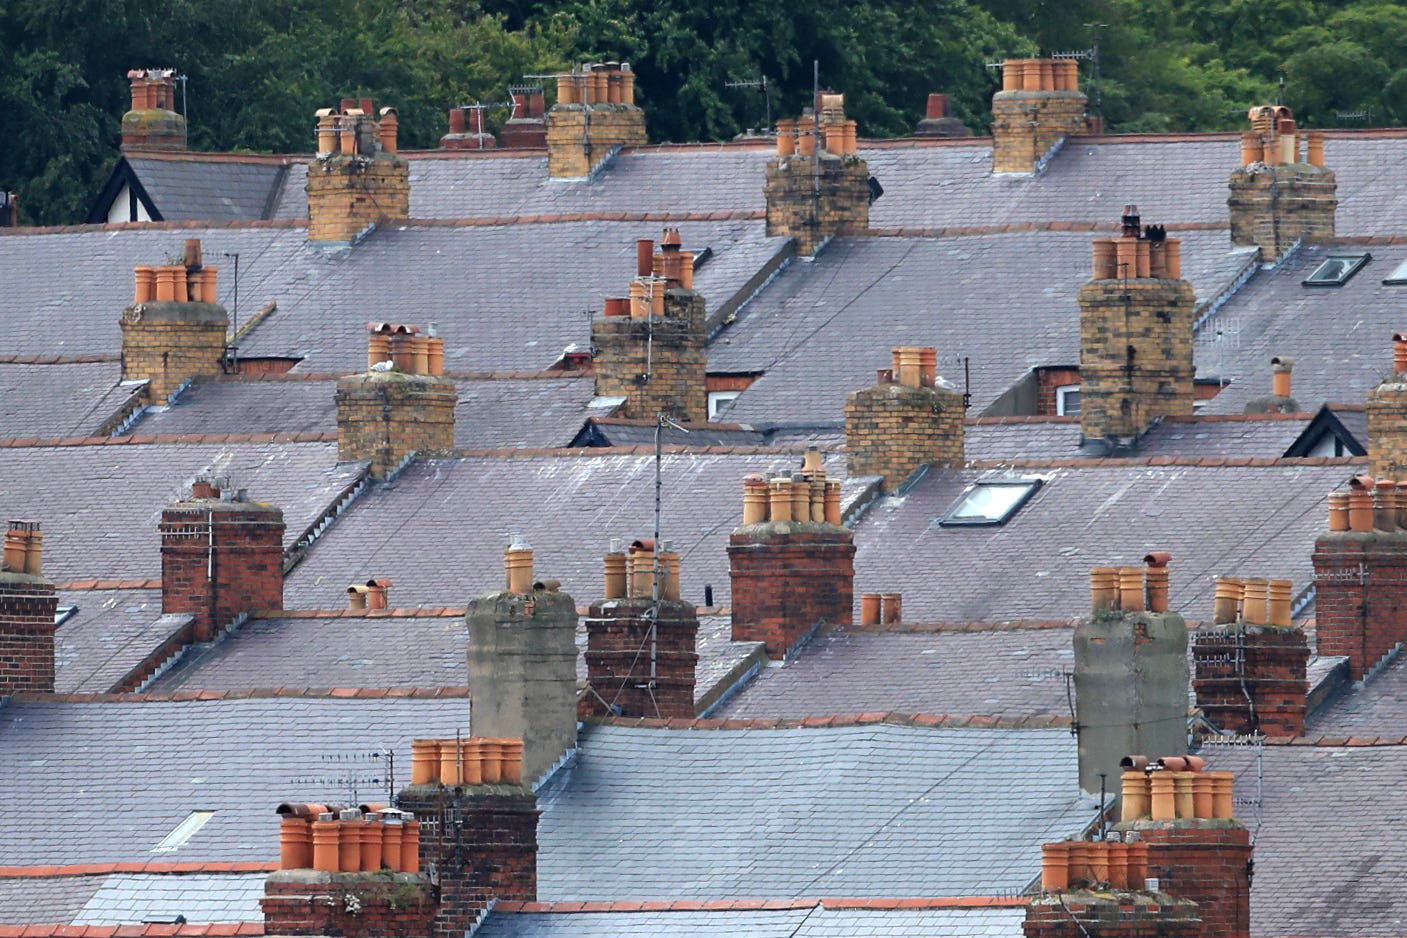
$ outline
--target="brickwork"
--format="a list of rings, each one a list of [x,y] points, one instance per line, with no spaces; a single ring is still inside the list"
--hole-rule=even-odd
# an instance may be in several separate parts
[[[308,165],[306,189],[308,201],[308,240],[316,242],[349,242],[368,226],[384,219],[404,219],[409,217],[409,164],[397,154],[379,150],[374,156],[351,154],[333,154],[316,159]]]
[[[1160,893],[1118,892],[1106,891],[1094,892],[1082,891],[1063,892],[1058,896],[1037,896],[1032,899],[1022,926],[1025,938],[1201,938],[1203,926],[1199,910],[1195,903]]]
[[[159,526],[161,538],[163,614],[192,614],[192,642],[211,642],[222,628],[241,613],[283,609],[283,538],[285,527],[282,512],[272,505],[249,501],[222,501],[217,498],[194,498],[174,503],[163,510]]]
[[[881,476],[881,491],[892,492],[922,465],[959,466],[964,464],[964,412],[961,393],[940,387],[911,387],[890,382],[847,395],[844,407],[848,476]]]
[[[1193,657],[1194,671],[1193,685],[1197,704],[1210,722],[1221,730],[1279,736],[1298,736],[1304,733],[1308,687],[1306,672],[1309,651],[1306,637],[1302,629],[1269,627],[1240,622],[1228,625],[1203,627],[1195,633]]]
[[[537,897],[537,827],[540,814],[532,791],[509,785],[481,785],[444,789],[429,784],[404,788],[397,801],[401,809],[412,812],[420,823],[420,865],[437,879],[439,907],[432,934],[438,938],[462,938],[491,900],[535,901]]]
[[[1312,559],[1315,571],[1316,650],[1319,656],[1348,656],[1351,679],[1359,680],[1399,642],[1407,641],[1407,532],[1327,532],[1317,539]]]
[[[732,601],[732,640],[737,641],[764,641],[769,658],[780,659],[816,627],[849,625],[853,618],[854,542],[849,528],[816,522],[765,522],[741,526],[730,535],[729,550]]]
[[[1000,173],[1031,173],[1040,159],[1046,155],[1059,140],[1085,132],[1086,95],[1077,91],[1002,91],[995,94],[992,101],[993,171]]]
[[[132,149],[159,150],[184,150],[187,146],[187,122],[181,114],[162,108],[150,108],[125,112],[121,122],[121,146],[124,151]]]
[[[1290,165],[1268,166],[1261,164],[1236,169],[1231,175],[1229,200],[1231,235],[1233,244],[1260,246],[1262,261],[1268,263],[1279,260],[1298,239],[1314,244],[1330,241],[1335,237],[1335,215],[1337,203],[1335,172],[1302,162]]]
[[[1036,374],[1038,382],[1036,412],[1036,416],[1058,416],[1057,388],[1081,384],[1079,368],[1039,368]]]
[[[1249,865],[1252,854],[1249,830],[1233,819],[1155,820],[1126,821],[1114,826],[1118,829],[1135,829],[1148,845],[1148,876],[1158,879],[1161,890],[1179,899],[1190,900],[1197,904],[1202,922],[1201,938],[1248,938],[1250,927],[1250,888]]]
[[[653,645],[651,641],[650,598],[611,599],[591,606],[585,623],[587,632],[586,664],[589,683],[602,698],[619,708],[619,716],[694,718],[698,621],[693,604],[661,599],[655,620],[656,630]],[[606,705],[588,694],[597,715],[606,715]],[[650,677],[652,656],[655,662],[653,688]]]
[[[869,227],[869,173],[867,163],[856,156],[821,152],[818,169],[815,157],[799,155],[775,158],[767,164],[764,188],[766,206],[767,236],[794,237],[798,255],[812,256],[823,241],[833,236],[862,233]]]
[[[338,458],[344,461],[370,460],[372,476],[386,478],[411,452],[440,452],[454,449],[454,425],[457,390],[453,380],[440,377],[389,372],[367,372],[339,378],[335,395],[338,418]]]
[[[54,638],[57,597],[54,584],[43,577],[8,571],[0,571],[0,698],[22,691],[52,692],[54,688],[55,656]]]
[[[634,105],[605,103],[588,105],[554,105],[547,114],[546,131],[549,177],[554,178],[585,178],[616,146],[642,146],[648,143],[644,112]]]
[[[1195,295],[1190,284],[1180,279],[1141,278],[1129,280],[1091,280],[1082,286],[1079,299],[1081,310],[1081,432],[1085,440],[1107,440],[1122,443],[1136,439],[1156,417],[1191,416],[1194,402],[1193,329]]]
[[[1370,473],[1376,477],[1399,479],[1407,478],[1407,374],[1397,373],[1381,383],[1370,393],[1366,408],[1367,412],[1368,453]]]
[[[270,935],[338,935],[347,938],[427,938],[432,932],[438,905],[427,875],[389,872],[331,873],[303,869],[277,871],[268,878],[260,903],[264,914],[264,932]]]
[[[148,399],[154,403],[162,403],[187,380],[193,377],[220,374],[229,322],[226,310],[217,304],[200,302],[175,302],[162,300],[135,304],[124,310],[120,321],[121,339],[121,380],[148,380]]]
[[[680,421],[703,421],[707,419],[707,352],[704,326],[706,309],[703,296],[692,290],[669,289],[665,297],[665,315],[639,318],[627,316],[600,317],[593,325],[593,338],[596,394],[604,396],[623,396],[627,399],[620,416],[635,419],[653,419],[661,411]]]

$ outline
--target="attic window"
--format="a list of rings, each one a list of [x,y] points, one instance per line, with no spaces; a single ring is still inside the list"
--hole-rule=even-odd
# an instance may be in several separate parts
[[[1342,286],[1372,258],[1369,253],[1360,254],[1330,255],[1301,283],[1305,286]]]
[[[174,851],[184,844],[209,821],[215,812],[211,810],[194,810],[164,838],[151,852],[169,852]]]
[[[939,522],[940,526],[1003,526],[1032,497],[1042,484],[1041,479],[1018,479],[1014,480],[994,480],[977,482],[967,491]]]
[[[1407,260],[1403,260],[1381,281],[1385,285],[1407,285]]]

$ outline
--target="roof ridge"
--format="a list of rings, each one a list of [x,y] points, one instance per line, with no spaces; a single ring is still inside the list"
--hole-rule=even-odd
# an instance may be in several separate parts
[[[396,221],[397,227],[438,228],[461,228],[554,223],[593,222],[660,222],[669,223],[744,220],[752,221],[766,219],[765,210],[733,210],[729,211],[690,212],[655,211],[647,212],[584,212],[463,218],[412,218]]]
[[[233,873],[255,873],[275,871],[281,867],[278,861],[191,861],[179,862],[157,861],[119,862],[45,865],[41,864],[8,866],[0,866],[0,878],[45,878],[61,876],[106,875],[117,873],[143,873],[169,875],[218,872]]]
[[[996,717],[984,715],[912,714],[892,711],[844,715],[816,716],[801,718],[693,718],[593,717],[588,722],[598,725],[639,728],[704,730],[813,729],[877,725],[920,726],[930,728],[1030,729],[1069,728],[1072,722],[1069,716],[1048,716]]]
[[[15,701],[23,703],[143,703],[210,702],[236,700],[282,698],[345,699],[449,699],[470,698],[468,687],[441,687],[350,688],[342,687],[320,688],[250,688],[218,691],[206,690],[176,691],[166,694],[143,692],[119,693],[63,693],[17,692],[12,696]]]
[[[780,899],[774,898],[740,898],[720,900],[609,900],[605,901],[573,900],[541,901],[501,900],[493,906],[493,913],[538,914],[620,913],[647,911],[671,912],[791,910],[816,908],[890,910],[980,908],[1023,908],[1029,903],[1029,896],[954,896],[950,897],[902,897],[868,898],[829,897]]]
[[[59,582],[54,585],[56,589],[62,591],[100,591],[142,589],[160,589],[162,585],[161,579],[85,579]]]
[[[368,609],[302,610],[258,610],[250,613],[250,618],[260,620],[293,619],[370,618],[374,619],[393,618],[418,618],[461,617],[467,614],[467,607],[432,607],[428,608],[405,607],[401,608],[372,610]]]
[[[57,365],[121,362],[121,355],[117,353],[92,353],[88,354],[60,355],[0,355],[0,364]]]
[[[264,921],[241,921],[237,922],[166,924],[145,923],[138,925],[95,925],[37,924],[20,926],[0,925],[0,938],[122,938],[194,938],[200,936],[260,936],[265,934]]]
[[[534,458],[564,456],[583,458],[620,456],[653,456],[656,450],[653,445],[639,444],[626,446],[596,447],[574,447],[467,449],[456,448],[440,458]],[[801,445],[771,446],[664,444],[661,449],[665,455],[804,455],[806,447]]]
[[[1075,220],[1045,220],[1007,223],[996,225],[950,226],[935,228],[910,227],[878,228],[871,227],[864,230],[863,235],[871,237],[900,237],[933,238],[985,236],[1034,232],[1103,232],[1116,233],[1120,228],[1103,221]],[[1163,226],[1171,233],[1182,231],[1216,231],[1229,229],[1229,221],[1191,221],[1187,222],[1168,222]]]
[[[1341,736],[1319,735],[1317,736],[1266,736],[1263,741],[1266,746],[1285,746],[1331,748],[1363,748],[1407,745],[1407,736]]]
[[[1163,455],[1125,458],[1091,457],[1036,459],[996,459],[972,460],[966,463],[966,469],[1043,469],[1076,468],[1133,467],[1137,466],[1210,468],[1223,467],[1271,467],[1340,466],[1365,465],[1367,456],[1309,457],[1207,457]]]
[[[838,633],[897,634],[914,633],[952,633],[1015,631],[1028,631],[1052,629],[1073,628],[1079,619],[1075,617],[1066,619],[1018,619],[999,621],[980,621],[970,622],[954,621],[883,624],[879,623],[871,625],[853,624],[838,627],[834,631]]]
[[[136,231],[197,230],[224,230],[244,228],[306,228],[308,219],[260,219],[219,221],[208,220],[104,223],[0,228],[0,237],[132,230]]]
[[[120,436],[89,436],[38,438],[34,437],[0,440],[0,448],[28,448],[139,445],[274,443],[328,443],[337,441],[337,431],[300,431],[296,432],[233,434],[136,434]]]

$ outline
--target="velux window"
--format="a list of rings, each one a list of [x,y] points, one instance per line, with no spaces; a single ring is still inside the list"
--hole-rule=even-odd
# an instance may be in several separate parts
[[[1305,286],[1342,286],[1371,259],[1370,253],[1329,255],[1321,263],[1302,283]]]
[[[997,526],[1005,524],[1032,497],[1042,484],[1041,479],[1011,479],[1007,480],[985,480],[976,482],[959,499],[939,522],[940,526]]]

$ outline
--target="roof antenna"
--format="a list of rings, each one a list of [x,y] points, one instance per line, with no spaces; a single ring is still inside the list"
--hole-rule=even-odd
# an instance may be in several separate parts
[[[648,687],[653,701],[657,675],[657,658],[658,652],[657,629],[658,611],[661,594],[661,575],[659,558],[664,549],[660,538],[662,509],[662,440],[665,427],[671,427],[684,433],[692,432],[672,419],[662,410],[657,413],[655,432],[655,493],[653,539],[655,555],[651,610],[650,615],[650,675]]]
[[[760,88],[764,102],[765,122],[763,126],[763,131],[770,131],[772,124],[770,106],[770,92],[767,78],[764,72],[758,79],[725,82],[725,88]]]

